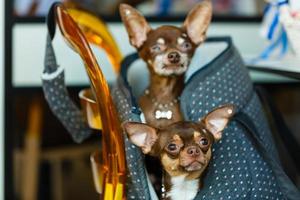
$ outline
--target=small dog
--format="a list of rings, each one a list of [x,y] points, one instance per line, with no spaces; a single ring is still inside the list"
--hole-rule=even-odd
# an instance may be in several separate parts
[[[177,122],[161,129],[154,128],[146,124],[130,122],[124,122],[123,127],[131,141],[131,142],[140,147],[143,153],[159,158],[165,171],[163,175],[163,184],[165,192],[162,196],[163,198],[173,200],[190,200],[195,197],[200,187],[200,182],[201,176],[207,167],[212,156],[212,151],[211,149],[213,142],[220,140],[222,136],[222,132],[225,128],[231,118],[234,114],[234,105],[225,105],[218,108],[209,113],[198,123],[190,122]]]
[[[146,20],[137,10],[126,4],[120,4],[120,15],[128,33],[130,42],[138,51],[140,57],[147,63],[150,74],[150,86],[139,99],[140,106],[145,116],[147,124],[159,128],[169,125],[175,122],[182,121],[183,119],[180,109],[179,102],[179,98],[184,86],[184,75],[188,68],[191,59],[197,46],[201,44],[205,39],[207,30],[211,21],[212,15],[212,6],[210,0],[205,0],[195,6],[190,12],[181,28],[173,26],[162,26],[156,29],[151,29]]]

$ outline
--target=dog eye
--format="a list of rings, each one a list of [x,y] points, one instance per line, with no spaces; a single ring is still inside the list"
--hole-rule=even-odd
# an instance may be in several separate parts
[[[160,45],[153,45],[155,46],[151,47],[151,52],[156,53],[162,52],[161,51],[162,49]]]
[[[172,143],[168,145],[167,148],[168,150],[172,152],[177,151],[177,145],[173,143]]]
[[[203,138],[200,139],[200,142],[199,142],[202,147],[206,147],[209,143],[208,139],[207,139],[203,137]]]
[[[182,50],[187,50],[191,49],[192,46],[191,43],[187,42],[185,42],[180,46],[184,49]]]

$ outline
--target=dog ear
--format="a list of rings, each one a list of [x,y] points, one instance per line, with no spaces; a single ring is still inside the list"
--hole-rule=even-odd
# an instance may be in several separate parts
[[[131,45],[137,48],[140,48],[147,39],[147,34],[151,29],[146,20],[137,10],[130,6],[126,4],[120,4],[119,10],[121,18],[124,24],[129,36],[129,38]]]
[[[207,130],[209,130],[213,135],[215,140],[217,141],[221,139],[222,135],[222,131],[224,130],[232,116],[234,115],[234,109],[235,111],[234,105],[228,104],[229,105],[220,106],[222,107],[217,108],[206,115],[202,121],[205,125]]]
[[[146,154],[150,152],[152,148],[153,144],[154,145],[158,138],[157,131],[156,129],[148,125],[142,123],[130,122],[126,122],[122,125],[132,143],[133,143],[142,149],[143,153]]]
[[[191,10],[186,18],[184,23],[183,26],[186,30],[187,34],[194,44],[198,45],[204,41],[206,37],[206,33],[212,18],[212,5],[211,0],[204,0],[204,1],[198,4]]]

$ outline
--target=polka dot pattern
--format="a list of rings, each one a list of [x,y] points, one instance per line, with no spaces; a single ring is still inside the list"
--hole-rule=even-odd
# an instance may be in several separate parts
[[[222,139],[213,146],[213,158],[209,166],[208,172],[204,179],[204,186],[199,192],[196,199],[208,199],[210,200],[217,199],[284,199],[274,175],[273,172],[246,136],[245,131],[237,122],[232,121],[223,133]],[[266,120],[262,112],[262,109],[258,99],[254,92],[248,72],[236,50],[232,47],[226,51],[223,58],[215,60],[209,66],[200,70],[188,81],[181,98],[181,107],[185,115],[186,119],[193,121],[199,121],[203,116],[216,107],[229,103],[236,105],[237,111],[242,111],[248,114],[257,127],[259,136],[265,143],[266,147],[272,155],[278,158]]]
[[[127,178],[127,199],[150,199],[150,196],[147,181],[145,168],[144,163],[144,156],[139,148],[138,148],[130,142],[126,134],[124,132],[126,157],[128,169],[129,172]],[[139,116],[132,114],[131,109],[129,105],[128,100],[124,94],[117,87],[112,90],[112,95],[115,103],[119,112],[120,118],[122,122],[127,121],[131,121],[140,122]]]
[[[59,66],[57,65],[53,49],[50,39],[48,35],[47,41],[45,61],[45,67],[43,75],[48,75],[49,77],[54,74],[56,74],[51,79],[47,78],[48,79],[42,78],[42,82],[44,94],[49,106],[52,111],[61,122],[71,135],[74,141],[79,143],[91,135],[91,130],[85,121],[80,109],[76,105],[69,96],[65,83],[64,71],[58,72]]]
[[[44,64],[45,65],[44,69],[44,73],[52,73],[56,71],[58,67],[56,60],[56,59],[54,51],[52,44],[51,38],[50,37],[48,33],[47,37],[46,48]]]
[[[245,130],[238,122],[232,121],[223,133],[222,139],[213,145],[213,156],[208,168],[208,172],[204,178],[204,185],[198,193],[195,199],[199,200],[202,199],[216,200],[229,199],[273,199],[282,200],[286,199],[272,170],[254,146],[246,135]],[[197,71],[187,82],[181,97],[181,108],[186,120],[198,121],[206,114],[216,107],[221,105],[230,103],[235,104],[237,108],[237,112],[242,111],[248,115],[253,121],[258,131],[259,136],[264,142],[266,148],[278,161],[278,156],[269,129],[258,98],[255,93],[247,70],[242,61],[241,57],[233,46],[229,46],[229,48],[207,66]],[[126,153],[128,168],[128,199],[150,199],[147,184],[145,173],[144,158],[140,150],[130,143],[126,135],[125,136]],[[118,85],[113,89],[113,97],[118,109],[121,121],[135,121],[140,122],[140,118],[131,112],[130,103],[130,98],[128,92],[124,92],[122,86]]]

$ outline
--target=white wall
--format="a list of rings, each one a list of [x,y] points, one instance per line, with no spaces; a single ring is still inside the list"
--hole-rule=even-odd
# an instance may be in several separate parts
[[[13,86],[41,86],[41,81],[40,76],[42,72],[43,68],[46,38],[46,25],[42,24],[16,24],[13,29]],[[231,35],[237,47],[244,56],[255,55],[263,49],[264,41],[260,38],[259,33],[260,23],[213,23],[208,31],[209,36],[222,35],[220,36]],[[71,51],[59,35],[59,30],[55,38],[54,47],[56,52],[58,63],[62,66],[66,68],[66,80],[69,85],[79,85],[88,83],[87,76],[81,76],[85,74],[85,70],[78,55]],[[110,23],[109,27],[121,49],[124,54],[127,54],[135,50],[129,45],[127,34],[122,23]],[[94,51],[105,76],[108,81],[114,81],[114,74],[103,52],[100,52],[98,48],[94,48]],[[151,24],[157,26],[161,24]]]
[[[4,119],[4,71],[4,12],[4,1],[0,1],[0,200],[4,199],[4,175],[3,171],[4,167]]]

